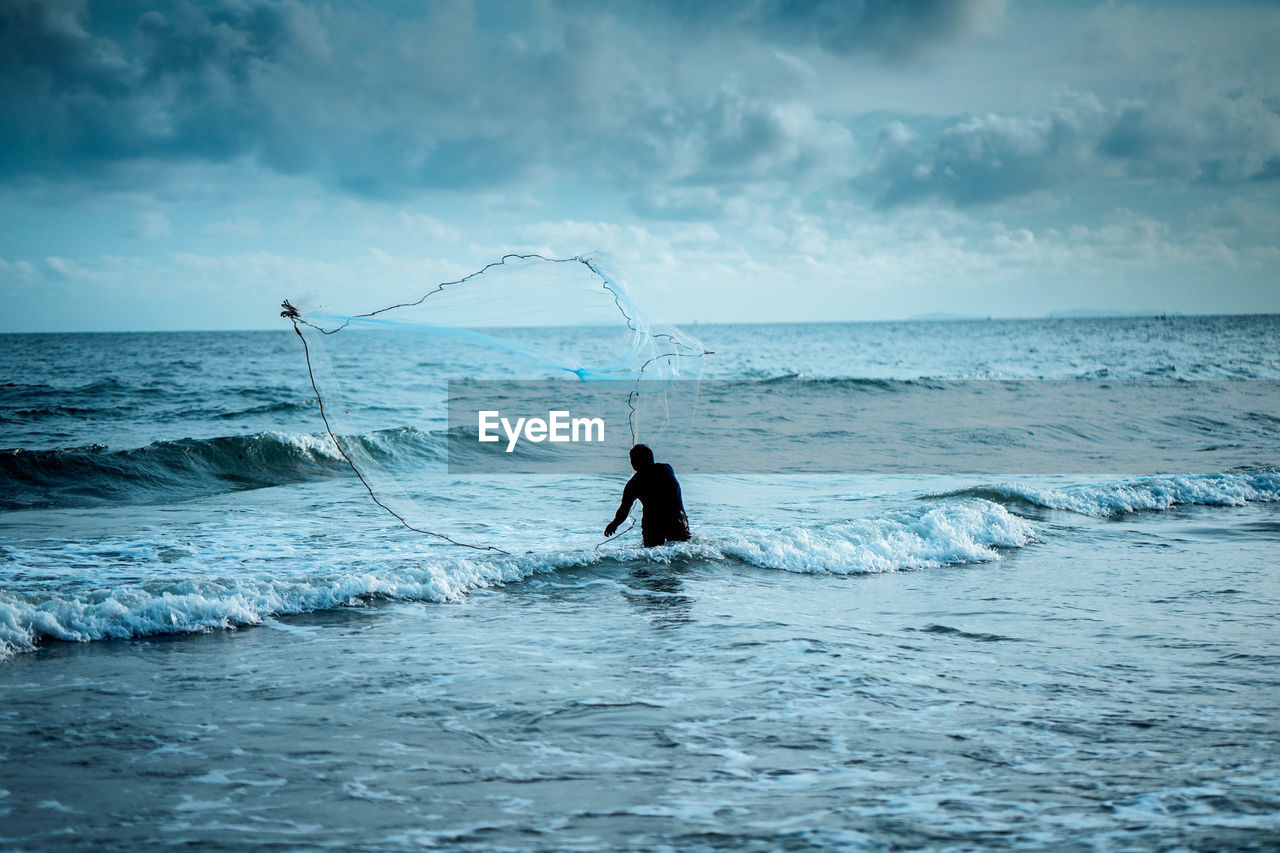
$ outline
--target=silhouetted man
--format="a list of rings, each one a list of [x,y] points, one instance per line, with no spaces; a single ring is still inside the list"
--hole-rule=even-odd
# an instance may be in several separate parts
[[[640,500],[643,507],[641,526],[644,546],[651,547],[674,541],[688,541],[691,537],[688,521],[683,506],[680,486],[670,465],[665,463],[655,463],[651,448],[639,443],[630,450],[631,464],[636,473],[625,486],[621,504],[613,520],[605,529],[605,537],[612,536],[629,512],[635,500]]]

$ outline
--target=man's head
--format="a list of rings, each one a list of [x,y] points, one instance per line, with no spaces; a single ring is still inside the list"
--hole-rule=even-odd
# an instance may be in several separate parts
[[[639,471],[654,464],[654,456],[652,451],[647,445],[641,444],[636,444],[630,451],[630,458],[631,464],[634,470]]]

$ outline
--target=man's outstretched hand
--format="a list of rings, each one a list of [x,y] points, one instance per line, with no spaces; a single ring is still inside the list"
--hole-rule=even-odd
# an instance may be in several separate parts
[[[604,531],[605,537],[610,537],[614,534],[617,529],[618,525],[616,522],[612,522],[607,525]]]

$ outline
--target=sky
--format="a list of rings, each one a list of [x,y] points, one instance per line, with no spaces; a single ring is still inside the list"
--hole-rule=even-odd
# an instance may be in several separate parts
[[[340,311],[364,311],[471,272],[512,251],[563,257],[600,252],[648,314],[671,323],[897,320],[925,314],[1020,317],[1067,311],[1222,313],[1280,312],[1280,2],[1068,2],[1064,0],[808,0],[389,2],[0,0],[0,332],[277,328],[280,299],[305,297]]]

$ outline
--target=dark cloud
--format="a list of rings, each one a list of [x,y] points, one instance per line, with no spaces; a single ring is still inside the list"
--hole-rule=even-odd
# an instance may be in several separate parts
[[[1280,122],[1274,105],[1240,92],[1194,98],[1175,91],[1113,109],[1089,100],[1037,115],[981,116],[886,133],[869,165],[859,165],[852,135],[841,119],[823,116],[804,104],[813,92],[800,58],[779,59],[774,44],[903,58],[981,30],[1003,12],[1002,0],[781,0],[674,2],[650,6],[574,2],[438,3],[400,18],[386,4],[310,5],[290,0],[171,1],[129,18],[120,5],[61,0],[1,0],[0,13],[0,182],[35,178],[72,183],[87,176],[163,180],[165,163],[253,161],[281,173],[310,175],[349,194],[388,198],[421,190],[486,188],[572,176],[576,184],[624,191],[638,213],[659,218],[691,218],[716,209],[759,184],[785,184],[801,195],[812,190],[869,194],[887,207],[937,200],[970,206],[1084,181],[1162,179],[1224,184],[1280,177]]]
[[[92,36],[81,26],[83,3],[34,0],[13,0],[0,5],[0,148],[3,152],[1,164],[6,173],[59,169],[60,152],[72,150],[89,162],[112,159],[129,149],[132,133],[120,125],[130,123],[130,117],[110,108],[112,104],[127,103],[137,84],[138,71],[113,42]]]
[[[842,124],[821,118],[799,104],[778,103],[722,90],[704,99],[690,98],[671,110],[663,136],[653,146],[665,164],[653,174],[686,186],[711,185],[730,190],[758,182],[784,182],[799,187],[808,177],[820,174],[832,163],[847,163],[851,156],[852,138]]]
[[[116,40],[94,32],[94,9],[85,3],[66,0],[8,0],[0,5],[0,141],[6,152],[2,176],[78,177],[139,160],[189,159],[223,161],[272,148],[272,136],[288,121],[287,92],[274,99],[265,82],[282,73],[297,73],[315,39],[304,30],[308,16],[304,7],[287,3],[225,3],[209,9],[183,3],[141,15],[133,23],[129,37]]]
[[[574,75],[560,56],[517,51],[502,32],[481,32],[466,10],[443,7],[404,22],[391,21],[375,6],[324,13],[292,1],[232,0],[216,4],[172,3],[142,14],[114,39],[95,32],[95,6],[68,0],[8,0],[0,5],[0,141],[0,179],[84,177],[141,161],[228,161],[249,156],[286,173],[310,172],[337,186],[361,194],[386,195],[420,186],[481,186],[504,182],[545,156],[548,129],[559,132],[555,100],[569,90],[564,81]]]
[[[1004,14],[1004,0],[863,0],[859,2],[841,2],[837,0],[780,0],[775,18],[781,26],[801,37],[812,38],[828,50],[840,53],[871,51],[895,58],[909,58],[929,49],[971,36],[993,25]]]
[[[0,139],[7,153],[0,177],[76,178],[141,161],[230,161],[247,156],[285,173],[311,173],[346,192],[386,197],[423,188],[493,187],[544,170],[568,169],[584,180],[722,182],[787,179],[812,168],[829,138],[788,106],[715,86],[706,91],[678,92],[644,51],[662,50],[642,41],[621,55],[629,25],[585,5],[580,16],[530,3],[522,17],[504,14],[515,6],[436,5],[412,18],[393,21],[380,6],[327,8],[266,0],[232,0],[212,5],[177,2],[147,12],[108,36],[97,30],[96,7],[80,2],[10,1],[0,5],[0,53],[6,74],[0,88]]]
[[[891,207],[941,199],[962,206],[990,202],[1058,185],[1090,171],[1099,132],[1096,126],[1100,117],[1089,110],[1061,110],[1043,116],[983,116],[963,120],[935,135],[917,136],[902,124],[890,126],[881,136],[878,161],[858,180],[858,185],[874,194],[881,206]]]
[[[256,85],[258,75],[291,59],[301,43],[297,25],[305,16],[301,7],[287,4],[228,4],[205,12],[184,4],[173,8],[168,15],[150,11],[137,19],[135,49],[127,52],[124,44],[92,32],[93,17],[87,4],[70,0],[11,0],[0,5],[0,62],[4,73],[0,88],[0,138],[8,155],[3,165],[6,176],[34,173],[46,176],[91,173],[124,161],[151,158],[195,158],[224,160],[252,151],[269,121],[270,105],[263,102]]]
[[[1173,180],[1177,182],[1228,185],[1280,178],[1280,114],[1264,101],[1237,93],[1194,97],[1172,92],[1159,101],[1107,109],[1094,100],[1036,115],[990,115],[965,118],[936,134],[916,135],[902,124],[889,125],[881,136],[878,160],[857,179],[857,185],[875,196],[882,207],[891,207],[938,200],[961,206],[977,205],[1062,186],[1120,180]]]
[[[670,20],[705,31],[746,30],[766,39],[792,45],[814,45],[836,54],[870,53],[897,60],[908,59],[946,44],[969,37],[994,25],[1004,15],[1005,0],[753,0],[703,0],[699,2],[671,0],[657,4]]]

